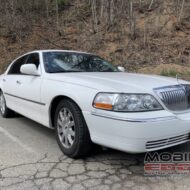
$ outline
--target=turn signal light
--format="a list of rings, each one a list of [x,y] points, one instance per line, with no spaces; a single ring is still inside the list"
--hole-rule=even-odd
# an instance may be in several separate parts
[[[94,106],[95,108],[108,110],[112,110],[113,106],[109,104],[99,103],[95,103]]]

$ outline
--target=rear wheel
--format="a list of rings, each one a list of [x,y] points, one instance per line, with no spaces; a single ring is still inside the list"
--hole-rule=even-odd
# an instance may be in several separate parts
[[[62,100],[59,104],[56,110],[54,123],[55,127],[56,137],[60,148],[64,154],[70,157],[75,158],[86,156],[91,150],[92,146],[92,144],[87,126],[80,109],[79,108],[73,101],[69,100]]]
[[[9,118],[14,116],[14,112],[8,108],[7,109],[6,101],[4,95],[2,91],[0,91],[0,115],[5,118]]]

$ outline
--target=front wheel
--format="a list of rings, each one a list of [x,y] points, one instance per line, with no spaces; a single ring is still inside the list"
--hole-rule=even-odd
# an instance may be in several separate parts
[[[0,91],[0,115],[5,118],[9,118],[14,116],[14,112],[7,107],[6,102],[4,95],[2,91]]]
[[[72,158],[76,158],[80,157],[85,156],[89,153],[92,147],[92,143],[91,141],[89,132],[81,111],[79,108],[73,101],[69,100],[62,100],[59,104],[56,110],[54,123],[57,141],[59,145],[60,148],[64,154]]]

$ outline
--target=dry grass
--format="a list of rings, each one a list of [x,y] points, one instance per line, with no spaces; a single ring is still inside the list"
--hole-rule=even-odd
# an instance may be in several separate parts
[[[179,73],[185,77],[189,77],[190,69],[190,15],[182,20],[180,28],[176,29],[176,15],[171,12],[169,4],[166,6],[167,10],[162,14],[160,16],[158,25],[159,33],[155,28],[155,21],[158,16],[157,10],[143,13],[135,12],[137,27],[137,36],[135,40],[131,40],[129,36],[129,26],[126,17],[119,17],[110,28],[103,27],[97,33],[93,33],[92,28],[92,18],[86,2],[77,0],[72,6],[60,13],[61,24],[58,32],[54,17],[50,18],[49,23],[45,18],[37,21],[23,40],[12,42],[10,38],[6,37],[0,36],[0,73],[9,64],[11,60],[25,52],[37,49],[69,49],[86,51],[101,55],[102,56],[117,65],[123,65],[130,71],[162,75],[175,76],[176,73]],[[145,40],[145,22],[147,27],[146,32],[146,43]],[[168,1],[171,5],[171,1]],[[187,11],[188,15],[190,12]]]
[[[141,73],[150,74],[150,73],[152,74],[165,76],[172,77],[176,77],[176,75],[177,75],[182,78],[188,80],[190,80],[190,65],[186,66],[183,66],[175,64],[159,64],[161,65],[153,66],[148,66],[144,68],[138,69],[138,72]]]

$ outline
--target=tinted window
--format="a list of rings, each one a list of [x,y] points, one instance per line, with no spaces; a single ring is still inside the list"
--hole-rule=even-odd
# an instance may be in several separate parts
[[[50,73],[67,72],[118,72],[118,69],[110,63],[99,57],[94,55],[86,54],[82,53],[62,52],[44,52],[43,54],[43,58],[46,72]]]
[[[39,59],[39,54],[37,53],[33,53],[29,55],[27,62],[27,64],[35,64],[38,69],[38,67],[40,62]]]
[[[26,55],[16,60],[11,67],[8,73],[9,74],[21,74],[20,69],[22,65],[27,64],[35,64],[38,69],[38,67],[40,62],[39,59],[39,54],[37,53],[31,53],[33,54]]]
[[[24,56],[16,60],[11,67],[8,73],[9,74],[22,74],[20,72],[20,68],[24,63],[25,65],[28,55],[27,55],[25,56]]]

